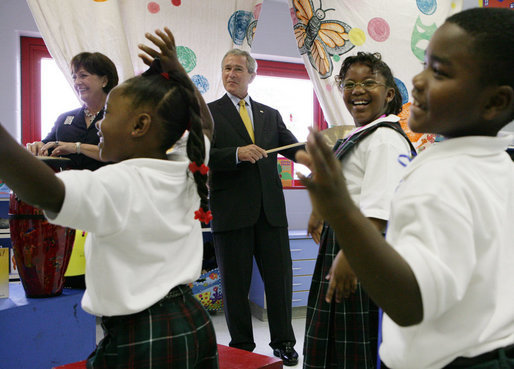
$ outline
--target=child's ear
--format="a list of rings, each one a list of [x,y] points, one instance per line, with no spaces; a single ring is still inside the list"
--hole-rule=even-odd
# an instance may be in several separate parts
[[[495,87],[491,94],[489,95],[489,99],[486,104],[482,115],[485,120],[490,121],[500,119],[507,119],[511,115],[514,108],[514,92],[511,86],[505,85]]]
[[[394,88],[388,88],[386,92],[386,103],[388,104],[393,100],[395,96],[395,92]]]
[[[139,113],[134,119],[132,126],[131,136],[134,137],[141,137],[145,135],[149,130],[152,122],[152,118],[150,114],[146,113]]]

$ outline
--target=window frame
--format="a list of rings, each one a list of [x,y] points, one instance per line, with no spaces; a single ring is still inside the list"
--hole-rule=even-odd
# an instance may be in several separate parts
[[[310,80],[304,64],[283,62],[257,59],[258,66],[256,75],[278,77],[284,78],[305,79]],[[328,128],[328,125],[324,118],[324,115],[313,87],[313,121],[314,125],[317,130],[323,130]],[[302,189],[306,188],[298,181],[300,180],[292,179],[292,185],[285,184],[289,182],[283,182],[283,189]]]
[[[257,75],[278,77],[285,78],[305,79],[309,80],[310,79],[304,64],[284,62],[257,59],[258,66],[257,71]],[[328,125],[324,118],[324,115],[313,87],[313,121],[318,130],[328,129]]]

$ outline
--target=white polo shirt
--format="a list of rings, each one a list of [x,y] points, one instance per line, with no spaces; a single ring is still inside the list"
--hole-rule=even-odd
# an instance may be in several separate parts
[[[460,356],[471,357],[514,343],[514,165],[505,151],[512,137],[502,138],[476,136],[451,139],[433,145],[422,153],[409,165],[393,200],[387,240],[407,261],[415,275],[421,291],[424,315],[421,324],[402,329],[385,314],[383,322],[383,342],[380,348],[380,356],[387,366],[400,369],[425,368],[440,368]]]
[[[410,156],[410,148],[405,138],[393,129],[385,127],[379,127],[356,145],[342,160],[342,169],[351,198],[365,216],[385,220],[389,219],[391,202],[395,190],[405,169],[400,163],[399,156],[403,155]],[[386,117],[380,118],[365,126],[367,128],[384,121],[391,122],[397,122],[400,118],[394,114]]]
[[[65,184],[65,197],[61,212],[50,222],[89,231],[85,246],[86,266],[86,290],[82,300],[83,309],[92,314],[102,316],[126,315],[144,310],[164,297],[170,289],[178,285],[195,281],[200,275],[203,251],[203,245],[200,221],[194,219],[194,211],[198,210],[200,202],[193,176],[187,172],[189,160],[170,161],[144,158],[127,160],[119,163],[105,166],[95,171],[65,171],[58,174]]]

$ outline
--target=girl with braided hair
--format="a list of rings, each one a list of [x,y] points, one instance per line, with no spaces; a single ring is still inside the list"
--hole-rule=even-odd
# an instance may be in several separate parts
[[[88,231],[85,248],[86,260],[86,289],[81,303],[84,310],[101,318],[105,336],[87,362],[87,368],[218,368],[216,337],[209,315],[192,294],[187,284],[196,280],[200,276],[203,247],[200,220],[208,223],[206,176],[208,169],[205,165],[209,144],[201,130],[209,131],[209,118],[202,113],[204,103],[183,68],[177,66],[172,33],[166,29],[166,33],[158,32],[160,40],[153,36],[148,38],[161,49],[161,54],[139,46],[153,58],[143,57],[144,62],[152,65],[143,75],[130,79],[111,91],[107,100],[104,119],[98,124],[100,157],[112,163],[94,172],[73,170],[56,174],[19,145],[0,126],[0,154],[4,159],[0,165],[0,175],[20,198],[43,209],[50,222]],[[166,153],[183,135],[188,130],[187,155],[174,160],[168,160]],[[168,72],[159,71],[161,64]],[[19,171],[20,165],[27,170]]]

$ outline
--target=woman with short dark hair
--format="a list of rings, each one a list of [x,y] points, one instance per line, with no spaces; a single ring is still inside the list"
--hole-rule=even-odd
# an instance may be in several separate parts
[[[100,160],[98,145],[99,140],[95,123],[103,118],[104,108],[108,92],[118,84],[118,75],[115,65],[108,57],[101,53],[82,52],[74,56],[70,63],[74,84],[74,88],[84,105],[80,108],[61,114],[57,119],[50,133],[42,140],[27,144],[27,149],[35,155],[48,156],[59,156],[68,157],[72,162],[72,167],[76,169],[87,169],[94,170],[105,164]]]

